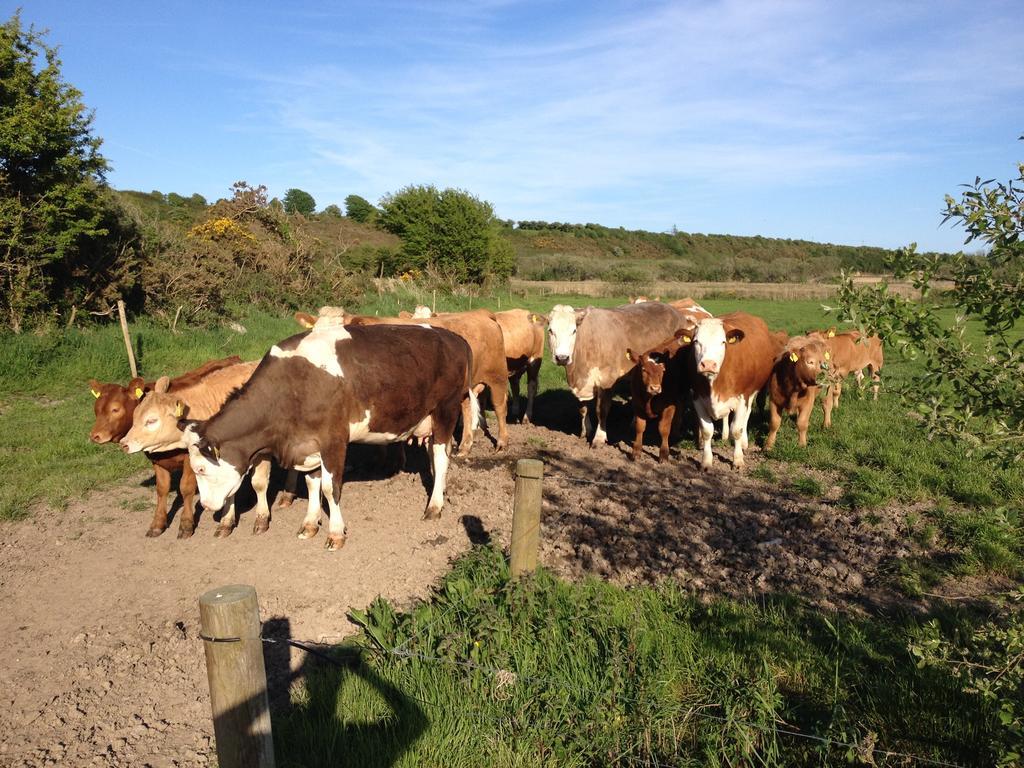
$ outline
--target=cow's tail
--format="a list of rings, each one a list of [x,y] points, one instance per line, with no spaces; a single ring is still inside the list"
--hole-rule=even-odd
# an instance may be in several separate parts
[[[468,390],[468,394],[470,401],[471,414],[470,421],[471,429],[475,429],[479,421],[481,411],[478,398],[472,386]]]

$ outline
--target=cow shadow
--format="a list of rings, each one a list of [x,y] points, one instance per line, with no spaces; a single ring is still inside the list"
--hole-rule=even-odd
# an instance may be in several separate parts
[[[579,438],[581,429],[580,402],[568,389],[551,389],[538,394],[534,400],[533,425]],[[632,405],[622,397],[623,391],[628,396],[628,386],[625,391],[617,387],[613,392],[613,397],[606,426],[608,442],[614,445],[624,441],[631,442],[634,434]],[[596,424],[595,404],[592,400],[588,404],[588,430],[587,439],[592,438]]]

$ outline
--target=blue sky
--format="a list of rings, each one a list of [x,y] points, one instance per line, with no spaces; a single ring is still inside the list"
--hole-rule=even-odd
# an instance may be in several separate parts
[[[896,2],[804,0],[673,2],[519,2],[507,0],[476,2],[88,2],[24,0],[22,20],[50,30],[49,42],[60,46],[65,78],[83,92],[113,170],[108,179],[117,188],[223,197],[236,179],[266,185],[274,196],[293,186],[309,191],[321,207],[355,193],[373,202],[412,183],[462,188],[492,203],[500,218],[600,223],[628,228],[783,237],[893,247],[916,241],[921,249],[958,250],[963,230],[940,225],[943,196],[978,175],[1008,180],[1024,156],[1024,61],[1024,1]]]

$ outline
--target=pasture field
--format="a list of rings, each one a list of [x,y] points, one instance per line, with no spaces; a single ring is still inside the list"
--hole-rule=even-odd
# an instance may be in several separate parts
[[[537,577],[511,583],[497,543],[478,547],[458,561],[430,600],[404,612],[381,600],[352,615],[364,632],[333,651],[341,670],[306,659],[304,678],[273,720],[279,766],[334,765],[340,753],[363,765],[818,765],[868,761],[869,745],[961,765],[992,765],[1000,737],[995,706],[963,692],[948,672],[917,668],[911,650],[934,621],[946,637],[987,619],[974,600],[944,601],[937,596],[977,597],[1010,589],[1022,579],[1024,472],[987,466],[955,445],[928,441],[896,394],[919,364],[887,350],[881,399],[873,403],[849,384],[830,433],[822,431],[820,405],[814,412],[807,450],[798,448],[793,421],[785,422],[771,456],[756,452],[741,486],[759,499],[784,499],[786,510],[831,509],[855,530],[904,552],[880,565],[869,584],[850,599],[778,589],[759,594],[729,589],[730,575],[723,570],[698,590],[655,568],[625,577],[610,547],[586,567],[569,568],[549,548]],[[93,407],[87,381],[128,380],[120,328],[114,325],[47,336],[6,336],[0,348],[0,519],[30,518],[139,474],[142,461],[87,442]],[[250,360],[298,329],[291,317],[253,313],[237,317],[248,331],[189,328],[177,334],[148,320],[132,323],[141,372],[148,377],[186,370],[206,360],[234,354]],[[564,476],[588,474],[586,453],[577,454],[572,465],[555,459],[578,420],[561,371],[545,359],[536,409],[538,428],[521,428],[519,453],[541,455]],[[702,303],[715,314],[742,308],[791,333],[835,324],[818,301],[707,299]],[[693,439],[679,441],[670,464],[652,475],[654,434],[628,489],[656,507],[668,497],[646,494],[643,482],[695,476]],[[425,299],[412,293],[371,296],[358,311],[391,315]],[[498,306],[498,297],[437,296],[438,311]],[[557,303],[579,304],[581,297],[516,296],[513,304],[544,313]],[[622,441],[630,434],[628,407],[614,404],[610,439]],[[614,462],[602,466],[603,478],[635,472],[610,446]],[[581,505],[631,501],[597,489]],[[763,442],[767,418],[751,418],[752,444]],[[564,524],[569,514],[548,505],[544,525]],[[728,465],[716,458],[718,489],[732,482]],[[874,752],[876,765],[903,765],[905,759]],[[621,304],[621,296],[586,299],[596,307]],[[688,479],[672,495],[702,494]],[[800,529],[807,538],[823,536],[817,522]],[[556,475],[544,487],[562,489]]]

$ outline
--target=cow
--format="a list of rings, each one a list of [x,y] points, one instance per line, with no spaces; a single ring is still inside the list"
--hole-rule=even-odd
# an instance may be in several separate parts
[[[120,442],[124,452],[185,450],[184,436],[177,424],[181,418],[206,419],[214,415],[233,392],[247,381],[257,366],[258,362],[245,362],[224,368],[212,373],[189,387],[179,389],[173,393],[168,392],[169,381],[164,377],[157,381],[152,392],[146,395],[135,409],[132,427]],[[270,513],[267,497],[270,473],[270,461],[260,461],[252,473],[252,486],[257,498],[256,513],[253,534],[262,533],[269,529]],[[236,525],[236,511],[232,502],[223,515],[215,534],[216,538],[230,536]]]
[[[470,401],[472,418],[476,417],[476,398],[473,389],[471,348],[463,338],[440,327],[332,324],[313,328],[274,345],[245,384],[210,420],[181,422],[203,504],[222,506],[232,498],[255,461],[269,456],[284,466],[309,473],[310,505],[298,538],[314,537],[319,528],[321,491],[329,506],[328,550],[338,550],[345,544],[346,531],[339,504],[347,449],[350,443],[385,444],[428,435],[435,482],[423,518],[438,519],[443,506],[450,445],[464,399]]]
[[[699,440],[702,453],[701,465],[706,472],[713,466],[712,441],[715,421],[732,414],[733,466],[737,469],[744,467],[744,451],[748,446],[747,426],[754,399],[767,384],[776,358],[781,350],[780,339],[772,335],[762,319],[743,312],[734,312],[715,318],[707,318],[686,327],[680,339],[690,338],[689,376],[700,429]]]
[[[769,382],[769,400],[770,418],[769,431],[765,444],[765,450],[771,450],[776,442],[777,433],[782,423],[783,414],[796,415],[798,443],[801,447],[807,446],[807,431],[814,403],[830,367],[831,353],[824,341],[818,337],[799,336],[788,340],[775,362]]]
[[[644,433],[649,419],[657,419],[660,437],[659,464],[669,458],[669,439],[677,412],[681,408],[689,387],[686,359],[688,351],[680,340],[685,335],[680,330],[676,336],[638,355],[631,349],[626,349],[626,356],[634,366],[631,376],[631,399],[634,411],[636,433],[632,449],[632,458],[635,462],[640,458]]]
[[[581,436],[586,440],[588,403],[594,400],[597,424],[590,446],[597,447],[607,442],[606,423],[611,404],[612,388],[630,372],[634,366],[625,353],[626,349],[647,350],[673,334],[682,321],[679,312],[671,306],[658,302],[645,302],[604,309],[589,307],[580,311],[566,305],[556,305],[548,315],[549,342],[553,363],[565,368],[568,386],[580,402]]]
[[[478,395],[485,385],[489,390],[498,425],[498,434],[495,451],[504,451],[508,442],[507,411],[508,369],[504,353],[503,333],[493,312],[481,309],[426,318],[395,318],[352,315],[337,308],[323,307],[317,319],[305,313],[296,313],[295,318],[305,327],[312,328],[318,325],[337,324],[360,326],[381,324],[390,325],[426,325],[452,331],[466,340],[472,352],[473,383]],[[463,405],[464,427],[456,455],[467,455],[472,447],[474,427],[478,420],[469,421],[468,403]]]
[[[94,379],[89,381],[90,391],[95,399],[94,406],[95,421],[90,433],[90,440],[97,445],[120,441],[131,427],[134,412],[141,398],[154,387],[154,382],[135,377],[125,386],[113,383],[100,383]],[[179,491],[183,504],[183,511],[179,521],[178,538],[190,537],[194,530],[194,511],[196,484],[184,450],[155,453],[147,451],[147,458],[152,462],[157,493],[157,505],[146,535],[151,538],[161,535],[167,528],[168,500],[173,472],[181,472]],[[190,386],[211,372],[241,362],[240,357],[232,356],[224,359],[214,360],[169,381],[168,390],[175,391]]]
[[[876,334],[865,338],[856,329],[837,333],[834,327],[824,331],[811,331],[807,335],[822,339],[828,346],[831,356],[831,365],[827,388],[822,398],[822,405],[824,413],[824,427],[831,428],[831,413],[834,408],[838,409],[844,381],[852,372],[859,387],[863,385],[864,369],[867,368],[872,379],[873,400],[877,400],[880,386],[880,372],[884,363],[884,357],[882,341]]]

